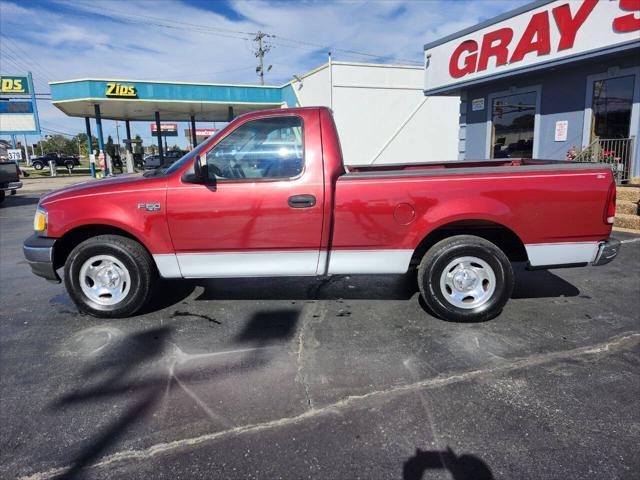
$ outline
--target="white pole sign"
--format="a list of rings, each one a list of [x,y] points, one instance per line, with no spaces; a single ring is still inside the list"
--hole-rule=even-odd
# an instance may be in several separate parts
[[[22,161],[22,150],[18,149],[9,149],[7,150],[8,160],[11,161]]]

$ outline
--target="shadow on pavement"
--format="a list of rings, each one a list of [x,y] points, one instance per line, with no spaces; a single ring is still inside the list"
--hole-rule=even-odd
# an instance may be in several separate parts
[[[530,271],[526,270],[524,264],[514,264],[513,266],[516,283],[511,298],[514,299],[537,298],[572,297],[580,295],[580,291],[572,284],[551,272],[547,270],[536,270]]]
[[[453,480],[493,480],[493,475],[489,467],[479,458],[473,455],[465,454],[458,456],[448,447],[445,451],[432,451],[416,449],[415,455],[408,459],[403,465],[403,480],[421,480],[425,472],[429,470],[445,470],[449,472]]]
[[[80,387],[54,400],[48,407],[53,412],[74,408],[76,404],[83,410],[89,402],[103,402],[107,399],[130,398],[127,408],[119,416],[97,432],[94,437],[83,442],[81,448],[73,456],[68,471],[55,478],[62,479],[82,478],[84,470],[120,441],[134,423],[139,424],[152,413],[157,406],[174,389],[181,389],[211,417],[215,419],[211,409],[190,389],[190,383],[213,382],[218,376],[257,368],[266,365],[271,359],[269,347],[293,337],[298,320],[299,311],[291,309],[257,312],[252,316],[233,340],[233,345],[242,345],[244,349],[239,357],[234,356],[231,361],[213,363],[218,359],[224,359],[226,351],[191,355],[184,352],[170,340],[173,329],[167,326],[134,333],[122,339],[116,344],[101,351],[99,356],[81,372]],[[189,362],[195,363],[192,368],[180,369],[179,378],[174,367]]]
[[[32,205],[36,205],[41,197],[37,196],[23,196],[18,194],[11,196],[7,195],[2,203],[0,203],[0,208],[15,207],[19,206]]]
[[[186,280],[163,280],[158,288],[154,297],[139,314],[151,313],[174,305],[184,300],[192,294],[197,287],[202,287],[203,291],[194,299],[208,301],[225,300],[409,300],[419,291],[415,271],[404,275],[339,275],[321,278],[308,277],[262,278],[238,278]],[[545,270],[527,271],[524,264],[514,264],[515,286],[511,299],[569,297],[578,296],[580,292],[575,286],[555,274]],[[422,309],[426,307],[421,301]]]

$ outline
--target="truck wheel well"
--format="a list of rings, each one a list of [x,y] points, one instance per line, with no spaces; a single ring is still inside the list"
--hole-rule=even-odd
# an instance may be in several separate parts
[[[57,269],[63,266],[72,250],[82,242],[90,238],[100,235],[118,235],[129,238],[138,242],[148,251],[145,245],[134,236],[128,232],[115,226],[96,224],[98,225],[86,225],[70,230],[55,242],[54,257],[54,268]]]
[[[528,257],[523,243],[519,237],[510,229],[500,224],[488,221],[476,220],[465,220],[451,223],[441,226],[428,234],[420,243],[415,250],[411,261],[411,265],[418,265],[426,252],[434,245],[438,242],[446,238],[457,235],[474,235],[485,239],[493,243],[503,251],[510,261],[527,261]]]

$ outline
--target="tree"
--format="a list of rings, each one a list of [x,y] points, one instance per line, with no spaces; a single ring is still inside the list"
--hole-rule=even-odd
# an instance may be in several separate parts
[[[110,134],[105,145],[105,153],[109,155],[111,158],[115,157],[116,151],[116,147],[111,136]]]
[[[141,136],[139,134],[135,136],[136,143],[133,144],[133,153],[135,154],[139,154],[143,153],[142,140]]]
[[[77,155],[77,142],[57,134],[55,135],[47,135],[45,139],[40,141],[37,146],[37,151],[41,150],[45,153],[58,153],[62,155]]]
[[[81,156],[88,157],[87,137],[86,133],[80,133],[75,136],[72,140],[76,145],[80,142],[80,146]],[[93,152],[97,154],[98,146],[98,141],[96,137],[92,135],[92,144]]]

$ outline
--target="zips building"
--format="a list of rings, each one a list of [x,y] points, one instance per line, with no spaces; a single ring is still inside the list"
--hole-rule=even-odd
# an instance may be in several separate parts
[[[425,91],[426,96],[459,95],[461,100],[459,120],[458,159],[529,158],[610,162],[622,183],[640,175],[640,149],[638,143],[640,128],[640,0],[545,0],[532,3],[424,46],[425,62]]]
[[[330,61],[307,73],[293,76],[293,80],[281,85],[243,85],[99,78],[89,78],[50,82],[53,104],[68,116],[85,118],[89,137],[91,133],[90,119],[94,119],[100,147],[103,151],[102,121],[107,120],[125,120],[127,140],[131,135],[130,123],[136,122],[155,123],[158,146],[161,153],[163,129],[160,122],[190,122],[191,143],[196,144],[197,123],[208,122],[227,122],[244,113],[271,108],[326,106],[333,110],[344,156],[351,165],[452,160],[456,159],[458,97],[427,98],[422,93],[423,69],[419,66]]]

